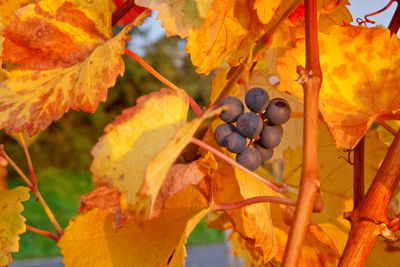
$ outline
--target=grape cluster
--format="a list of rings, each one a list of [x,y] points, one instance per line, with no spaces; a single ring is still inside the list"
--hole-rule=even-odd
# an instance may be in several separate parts
[[[236,157],[236,161],[252,171],[256,170],[262,163],[271,159],[273,155],[273,149],[278,146],[281,140],[283,132],[281,124],[287,122],[290,117],[291,111],[289,103],[285,99],[279,98],[269,99],[268,93],[262,88],[255,87],[248,91],[245,97],[245,104],[251,112],[244,112],[244,104],[237,98],[232,96],[228,96],[222,99],[219,106],[227,105],[229,108],[221,113],[220,117],[225,123],[220,124],[215,130],[214,134],[216,141],[219,145],[227,148],[227,150],[233,153],[237,153]]]

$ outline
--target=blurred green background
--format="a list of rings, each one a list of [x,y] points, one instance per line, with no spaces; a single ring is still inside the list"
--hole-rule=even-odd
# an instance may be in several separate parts
[[[46,130],[38,135],[36,140],[29,148],[34,166],[38,179],[40,191],[63,228],[67,227],[69,219],[76,215],[80,204],[79,197],[93,189],[89,168],[92,160],[90,151],[97,141],[99,137],[103,135],[103,128],[125,109],[135,105],[137,97],[160,89],[165,86],[129,57],[123,56],[126,68],[124,77],[118,79],[115,87],[109,89],[107,101],[101,104],[94,114],[70,111]],[[164,38],[144,48],[145,52],[144,60],[164,76],[178,86],[185,89],[200,105],[206,105],[210,94],[211,76],[197,75],[188,55],[183,52],[185,41],[178,38]],[[20,252],[11,254],[14,259],[60,256],[60,252],[54,241],[46,237],[29,232],[20,235]],[[54,232],[52,225],[39,204],[32,195],[30,200],[24,203],[24,210],[23,214],[30,226]],[[196,228],[188,240],[188,244],[203,244],[219,242],[223,242],[223,233],[215,229],[208,228],[203,220]],[[26,161],[22,148],[14,138],[6,135],[3,130],[0,136],[1,143],[3,143],[8,154],[27,174],[28,172]],[[9,174],[7,179],[9,188],[24,184],[14,171],[8,166]],[[142,36],[146,34],[137,29],[132,36]]]

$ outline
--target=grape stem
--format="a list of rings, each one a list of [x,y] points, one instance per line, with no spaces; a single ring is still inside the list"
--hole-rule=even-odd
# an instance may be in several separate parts
[[[125,53],[136,61],[156,78],[170,88],[176,91],[180,90],[179,89],[179,88],[167,79],[164,77],[153,68],[145,61],[135,53],[129,49],[125,49]],[[203,111],[198,105],[192,97],[191,97],[185,92],[188,99],[190,105],[198,117],[202,116],[204,112]]]
[[[234,209],[244,207],[253,204],[262,203],[266,202],[294,206],[296,205],[296,200],[284,198],[276,196],[256,196],[258,197],[254,197],[231,203],[223,203],[213,204],[212,209],[216,211],[221,211]]]
[[[42,230],[32,227],[28,225],[26,225],[26,229],[30,231],[41,235],[46,236],[52,239],[57,242],[58,242],[59,238],[58,236],[54,235],[54,234],[47,231]]]
[[[192,143],[193,143],[206,150],[209,151],[218,157],[235,167],[250,175],[259,181],[265,184],[273,190],[279,193],[284,193],[282,192],[288,191],[288,189],[287,185],[283,185],[283,188],[279,188],[278,186],[262,177],[251,171],[222,153],[211,146],[196,138],[192,138]]]
[[[394,0],[398,3],[397,4],[396,10],[388,27],[388,28],[391,32],[391,34],[397,34],[398,30],[399,32],[400,24],[400,1],[398,0]]]
[[[319,93],[322,81],[322,75],[319,58],[318,37],[317,4],[317,0],[305,0],[306,61],[306,68],[298,66],[297,71],[304,82],[302,83],[304,94],[303,161],[299,195],[293,222],[290,231],[282,263],[282,267],[293,267],[298,266],[300,256],[307,231],[310,219],[315,203],[322,208],[323,204],[319,190],[318,165],[318,125],[319,109],[318,105],[319,99]]]
[[[39,190],[37,184],[35,187],[29,179],[22,171],[18,166],[7,154],[4,149],[4,145],[0,145],[0,152],[1,154],[8,162],[21,177],[36,197],[39,202],[42,206],[44,210],[54,227],[59,237],[63,234],[63,231],[61,227],[58,223],[54,215],[50,209],[46,202],[43,198]]]

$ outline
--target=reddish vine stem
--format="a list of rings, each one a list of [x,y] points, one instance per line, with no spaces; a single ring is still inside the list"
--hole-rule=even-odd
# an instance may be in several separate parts
[[[348,241],[342,256],[341,261],[339,266],[363,266],[366,262],[379,234],[379,224],[382,223],[389,225],[391,220],[387,216],[387,209],[390,203],[394,191],[399,181],[400,175],[400,168],[397,166],[400,161],[400,130],[396,135],[378,171],[372,184],[363,200],[355,210],[350,213],[349,219],[352,225]]]
[[[296,205],[296,200],[290,199],[274,196],[258,196],[256,197],[249,198],[241,201],[230,203],[222,203],[214,204],[212,209],[218,211],[229,210],[239,208],[253,204],[267,202],[294,206]]]
[[[22,171],[18,166],[7,154],[4,149],[4,145],[0,145],[0,153],[8,162],[21,177],[28,186],[39,202],[42,206],[46,214],[50,220],[54,227],[59,237],[60,236],[64,233],[61,227],[57,221],[54,215],[50,209],[46,202],[42,196],[37,186],[35,187],[29,179]]]
[[[30,174],[32,184],[33,187],[37,187],[37,180],[36,176],[31,159],[29,151],[24,138],[21,132],[18,133],[20,141],[20,142],[23,148],[27,161]]]
[[[304,107],[303,162],[299,196],[292,225],[290,231],[283,259],[282,266],[289,267],[293,267],[298,266],[299,259],[302,249],[301,249],[306,235],[312,211],[315,203],[317,199],[322,202],[319,193],[318,162],[318,110],[319,92],[322,80],[322,74],[319,61],[318,36],[317,11],[317,0],[305,0],[306,42],[306,69],[298,66],[298,72],[303,83],[304,99]]]
[[[353,206],[355,210],[357,207],[361,202],[364,196],[364,161],[365,141],[365,137],[363,137],[359,142],[355,148],[354,153],[354,161],[353,172],[354,182],[353,186],[354,192],[354,197],[353,195],[354,201]]]
[[[125,53],[136,61],[156,78],[170,88],[178,92],[179,88],[159,73],[140,57],[135,53],[129,49],[125,49]],[[202,116],[204,112],[203,111],[197,104],[194,100],[193,98],[186,94],[190,105],[198,117]]]
[[[375,12],[368,14],[364,16],[364,20],[357,18],[356,20],[360,26],[362,24],[366,25],[366,23],[376,24],[374,23],[376,22],[369,19],[368,18],[368,17],[373,16],[379,14],[384,11],[392,5],[395,0],[391,0],[385,7]]]
[[[129,10],[135,6],[135,1],[133,0],[128,0],[122,4],[112,15],[112,25],[116,24]]]
[[[397,34],[398,31],[400,27],[400,1],[398,0],[394,0],[397,2],[397,6],[395,12],[389,25],[388,28],[391,32],[391,34]]]
[[[42,230],[32,227],[28,225],[26,225],[26,229],[30,231],[41,235],[46,236],[52,239],[57,242],[58,242],[59,238],[58,236],[54,235],[54,234],[47,231]]]

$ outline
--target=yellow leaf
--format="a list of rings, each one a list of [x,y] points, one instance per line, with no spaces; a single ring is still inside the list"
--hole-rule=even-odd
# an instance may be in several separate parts
[[[256,9],[258,17],[261,23],[266,24],[270,21],[273,16],[278,8],[280,4],[281,0],[274,1],[262,0],[255,0],[254,3],[254,8]]]
[[[319,175],[324,206],[323,212],[312,214],[312,220],[327,233],[334,243],[341,255],[346,244],[350,227],[350,223],[343,218],[343,213],[353,210],[353,166],[346,162],[348,156],[347,152],[336,149],[333,141],[326,127],[320,122],[318,141],[320,149],[319,152]],[[388,149],[386,145],[380,142],[377,131],[370,131],[366,133],[365,146],[365,188],[368,188],[374,178],[379,167]],[[283,181],[293,186],[297,186],[300,180],[302,159],[302,149],[299,148],[294,151],[289,150],[285,152],[285,167],[283,177]],[[398,262],[398,257],[390,252],[391,242],[387,242],[378,239],[377,243],[373,252],[369,257],[369,260],[378,264],[372,266],[395,266],[388,263],[387,261]]]
[[[2,59],[21,65],[10,71],[9,78],[0,84],[0,128],[7,128],[7,132],[20,131],[26,128],[30,136],[49,126],[51,122],[59,119],[70,109],[94,112],[100,101],[105,101],[108,88],[114,85],[116,78],[124,73],[124,64],[120,56],[124,53],[126,34],[133,25],[139,24],[148,13],[143,14],[137,18],[134,24],[126,27],[115,37],[111,39],[111,10],[108,6],[110,1],[82,1],[75,3],[68,1],[51,1],[45,0],[25,7],[17,11],[18,19],[13,21],[2,30],[5,37]]]
[[[380,27],[371,28],[350,26],[342,27],[332,26],[329,34],[319,33],[319,40],[321,67],[323,74],[323,81],[320,93],[319,109],[334,139],[337,147],[349,149],[353,148],[374,122],[395,117],[400,114],[395,115],[396,111],[400,109],[400,100],[397,96],[396,89],[400,86],[399,81],[400,70],[395,63],[400,57],[400,42],[397,36],[390,36],[390,32]],[[298,44],[297,48],[291,50],[279,62],[278,70],[280,81],[280,90],[287,91],[302,100],[303,94],[301,85],[297,83],[296,65],[305,65],[304,42]],[[335,60],[339,58],[346,60],[346,65],[341,61]]]
[[[137,106],[126,110],[113,123],[106,127],[106,135],[102,137],[97,145],[93,148],[92,153],[94,157],[91,167],[95,183],[107,185],[118,188],[120,192],[126,196],[124,207],[141,215],[139,219],[146,219],[150,211],[154,206],[156,198],[167,174],[169,169],[186,145],[191,142],[193,136],[203,121],[220,113],[220,109],[207,112],[200,118],[195,119],[185,124],[188,107],[188,102],[183,91],[173,91],[166,89],[137,99]]]
[[[29,192],[29,188],[25,187],[18,187],[8,191],[0,193],[0,262],[0,266],[6,266],[12,261],[11,257],[10,252],[18,252],[19,248],[19,242],[18,244],[19,237],[18,235],[23,233],[26,231],[25,224],[25,218],[20,214],[23,210],[23,206],[21,202],[28,200],[30,196]]]
[[[191,57],[193,65],[197,66],[197,72],[207,74],[221,63],[228,53],[236,49],[246,34],[246,26],[241,25],[240,17],[248,21],[244,22],[248,25],[249,21],[248,13],[251,11],[247,5],[247,0],[232,1],[228,0],[215,0],[209,12],[207,17],[201,27],[189,33],[187,45],[185,51],[191,54]],[[238,14],[235,14],[235,10],[241,10]],[[238,15],[240,18],[235,16]]]
[[[128,219],[123,228],[114,229],[112,225],[114,215],[106,210],[95,209],[74,218],[70,222],[58,244],[64,257],[62,262],[67,266],[77,267],[82,266],[88,267],[109,266],[165,266],[170,263],[174,266],[182,266],[185,251],[184,246],[187,237],[194,225],[208,210],[208,200],[195,188],[190,186],[176,195],[168,199],[164,210],[160,216],[141,224]]]

